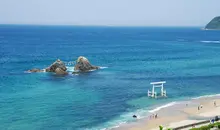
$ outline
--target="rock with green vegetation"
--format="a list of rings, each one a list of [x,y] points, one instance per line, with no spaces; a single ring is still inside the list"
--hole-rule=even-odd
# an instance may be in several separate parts
[[[205,26],[205,29],[212,30],[220,30],[220,16],[218,16],[214,18]]]

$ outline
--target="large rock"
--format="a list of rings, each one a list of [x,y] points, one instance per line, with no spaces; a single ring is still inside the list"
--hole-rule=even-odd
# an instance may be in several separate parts
[[[47,68],[46,67],[46,72],[55,72],[57,74],[67,74],[66,69],[67,71],[67,69],[64,63],[59,59],[57,59],[54,63]]]
[[[36,72],[43,72],[45,71],[40,69],[34,68],[29,70],[26,72],[31,72],[29,73]]]
[[[92,70],[95,70],[100,68],[101,67],[91,65],[88,59],[82,56],[80,56],[79,58],[78,56],[77,62],[74,68],[74,71],[85,72]]]

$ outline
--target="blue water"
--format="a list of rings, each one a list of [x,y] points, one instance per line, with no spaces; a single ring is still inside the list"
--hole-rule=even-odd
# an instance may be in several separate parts
[[[154,106],[173,101],[188,99],[203,95],[220,93],[219,85],[220,81],[220,31],[208,31],[202,30],[198,27],[111,27],[85,27],[63,26],[33,26],[11,25],[0,25],[0,128],[2,130],[65,130],[88,129],[100,129],[115,126],[122,122],[129,122],[133,113],[142,114],[146,114]],[[92,72],[78,75],[70,75],[63,77],[59,77],[52,74],[44,73],[24,73],[24,71],[33,68],[45,68],[58,58],[66,62],[70,62],[75,60],[81,55],[87,57],[92,64],[101,66],[106,68]],[[159,81],[166,80],[166,88],[169,98],[156,100],[147,98],[147,90],[151,87],[149,83],[153,81]],[[69,65],[70,69],[74,65]]]

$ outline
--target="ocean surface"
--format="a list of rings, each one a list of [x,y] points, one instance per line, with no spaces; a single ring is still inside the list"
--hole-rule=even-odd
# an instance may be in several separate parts
[[[149,112],[154,112],[163,107],[172,105],[181,100],[187,100],[205,95],[219,94],[220,74],[220,31],[202,30],[198,27],[105,27],[49,26],[8,25],[0,25],[0,130],[79,130],[97,130],[114,127],[120,124],[133,121],[132,115],[136,114],[140,117],[148,116]],[[26,73],[25,71],[29,69],[36,68],[44,69],[54,62],[58,58],[65,62],[68,67],[69,75],[62,77],[47,73]],[[79,56],[84,56],[88,58],[93,65],[103,66],[101,70],[76,75],[72,75],[74,62]],[[163,80],[167,82],[165,86],[168,98],[164,99],[151,99],[147,97],[147,90],[151,88],[150,82]]]

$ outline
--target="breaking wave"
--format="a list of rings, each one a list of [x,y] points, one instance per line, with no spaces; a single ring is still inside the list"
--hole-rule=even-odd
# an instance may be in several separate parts
[[[202,41],[200,42],[207,43],[220,43],[220,41]]]

